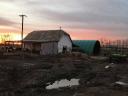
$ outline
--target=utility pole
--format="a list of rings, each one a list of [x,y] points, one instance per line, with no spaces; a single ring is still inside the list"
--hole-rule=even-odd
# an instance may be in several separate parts
[[[27,16],[22,14],[23,15],[19,15],[22,19],[22,24],[21,37],[21,48],[23,52],[23,37],[24,25],[24,17],[28,17]]]
[[[62,29],[60,25],[60,31]]]

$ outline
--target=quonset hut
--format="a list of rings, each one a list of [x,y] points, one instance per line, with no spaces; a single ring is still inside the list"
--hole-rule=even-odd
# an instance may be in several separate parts
[[[52,55],[65,52],[71,52],[72,48],[72,41],[69,34],[62,30],[41,30],[39,31],[34,31],[30,33],[25,37],[23,41],[24,43],[24,48],[29,50],[33,50],[32,51],[40,53],[40,55]]]
[[[97,40],[73,40],[73,44],[75,47],[79,47],[80,50],[85,53],[89,55],[98,55],[100,52],[100,47],[101,49],[100,42]]]

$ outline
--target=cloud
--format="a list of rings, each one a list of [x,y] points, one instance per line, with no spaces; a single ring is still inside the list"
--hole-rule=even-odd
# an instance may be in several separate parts
[[[108,30],[116,31],[119,30],[128,30],[127,23],[128,25],[128,21],[127,18],[123,18],[112,16],[108,16],[101,14],[97,14],[90,12],[58,12],[51,10],[41,10],[43,11],[39,12],[41,16],[42,17],[48,20],[55,22],[59,24],[61,24],[67,27],[68,25],[71,28],[86,28],[93,29]]]
[[[46,19],[50,21],[58,22],[62,22],[75,23],[73,22],[80,24],[78,23],[91,24],[103,25],[117,24],[128,24],[128,16],[127,18],[128,13],[127,11],[128,1],[126,0],[79,0],[81,1],[77,0],[18,0],[14,2],[20,2],[17,4],[21,5],[19,7],[24,5],[24,8],[30,10],[34,17],[38,15],[42,20]]]
[[[49,25],[59,25],[65,28],[69,29],[87,29],[100,30],[100,32],[108,32],[111,34],[116,34],[121,36],[124,35],[124,36],[128,35],[128,31],[127,33],[128,27],[127,28],[128,23],[128,0],[1,0],[4,1],[11,3],[19,8],[25,12],[28,17],[29,20],[32,19],[31,21],[35,21],[30,23],[33,23],[38,26]],[[27,21],[28,20],[24,21],[27,22]],[[122,31],[123,33],[123,34],[121,33]]]
[[[114,29],[116,30],[120,28],[121,29],[127,29],[128,19],[127,14],[128,16],[128,13],[126,9],[128,5],[128,1],[124,0],[85,0],[77,1],[79,0],[71,0],[67,2],[63,0],[55,0],[51,1],[47,0],[48,1],[44,0],[45,1],[40,1],[40,5],[39,3],[31,3],[29,1],[30,6],[32,6],[34,7],[33,12],[34,12],[42,19],[40,20],[45,20],[43,19],[57,23],[68,25],[69,25],[75,28],[90,28],[103,29],[110,30],[110,29],[114,30]],[[32,1],[35,2],[34,0]]]
[[[17,0],[1,0],[1,2],[10,2],[15,1]]]
[[[16,23],[14,22],[4,18],[0,17],[0,25],[9,26],[10,26],[14,24]]]

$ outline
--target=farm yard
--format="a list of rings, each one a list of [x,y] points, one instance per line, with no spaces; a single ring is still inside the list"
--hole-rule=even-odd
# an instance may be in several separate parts
[[[0,0],[0,67],[0,96],[128,96],[128,9],[128,0],[62,0]]]
[[[105,96],[128,96],[128,62],[127,45],[122,47],[116,45],[120,44],[108,45],[104,46],[99,40],[72,40],[69,34],[62,30],[45,30],[40,31],[33,31],[24,38],[23,43],[20,41],[7,41],[2,45],[0,47],[0,96],[100,96],[98,95]],[[122,50],[115,50],[117,48]],[[125,53],[123,49],[125,49]]]
[[[60,54],[53,56],[33,56],[25,55],[24,53],[24,57],[19,56],[13,55],[15,56],[8,56],[6,55],[0,58],[0,96],[53,96],[100,96],[98,95],[107,96],[127,96],[128,94],[128,65],[128,61],[123,62],[119,63],[120,62],[116,63],[109,62],[109,58],[104,58],[99,56],[93,57],[88,56],[85,54],[77,52],[72,52],[74,53],[66,54]],[[46,87],[53,84],[56,81],[60,82],[59,81],[64,79],[71,80],[72,78],[79,79],[79,85],[70,86],[47,90]]]

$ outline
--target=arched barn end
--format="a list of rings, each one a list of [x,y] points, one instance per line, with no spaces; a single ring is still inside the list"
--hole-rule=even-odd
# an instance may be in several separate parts
[[[100,42],[97,40],[73,40],[73,43],[74,45],[79,47],[82,51],[83,52],[89,55],[98,55],[100,52],[100,47],[101,49]]]

